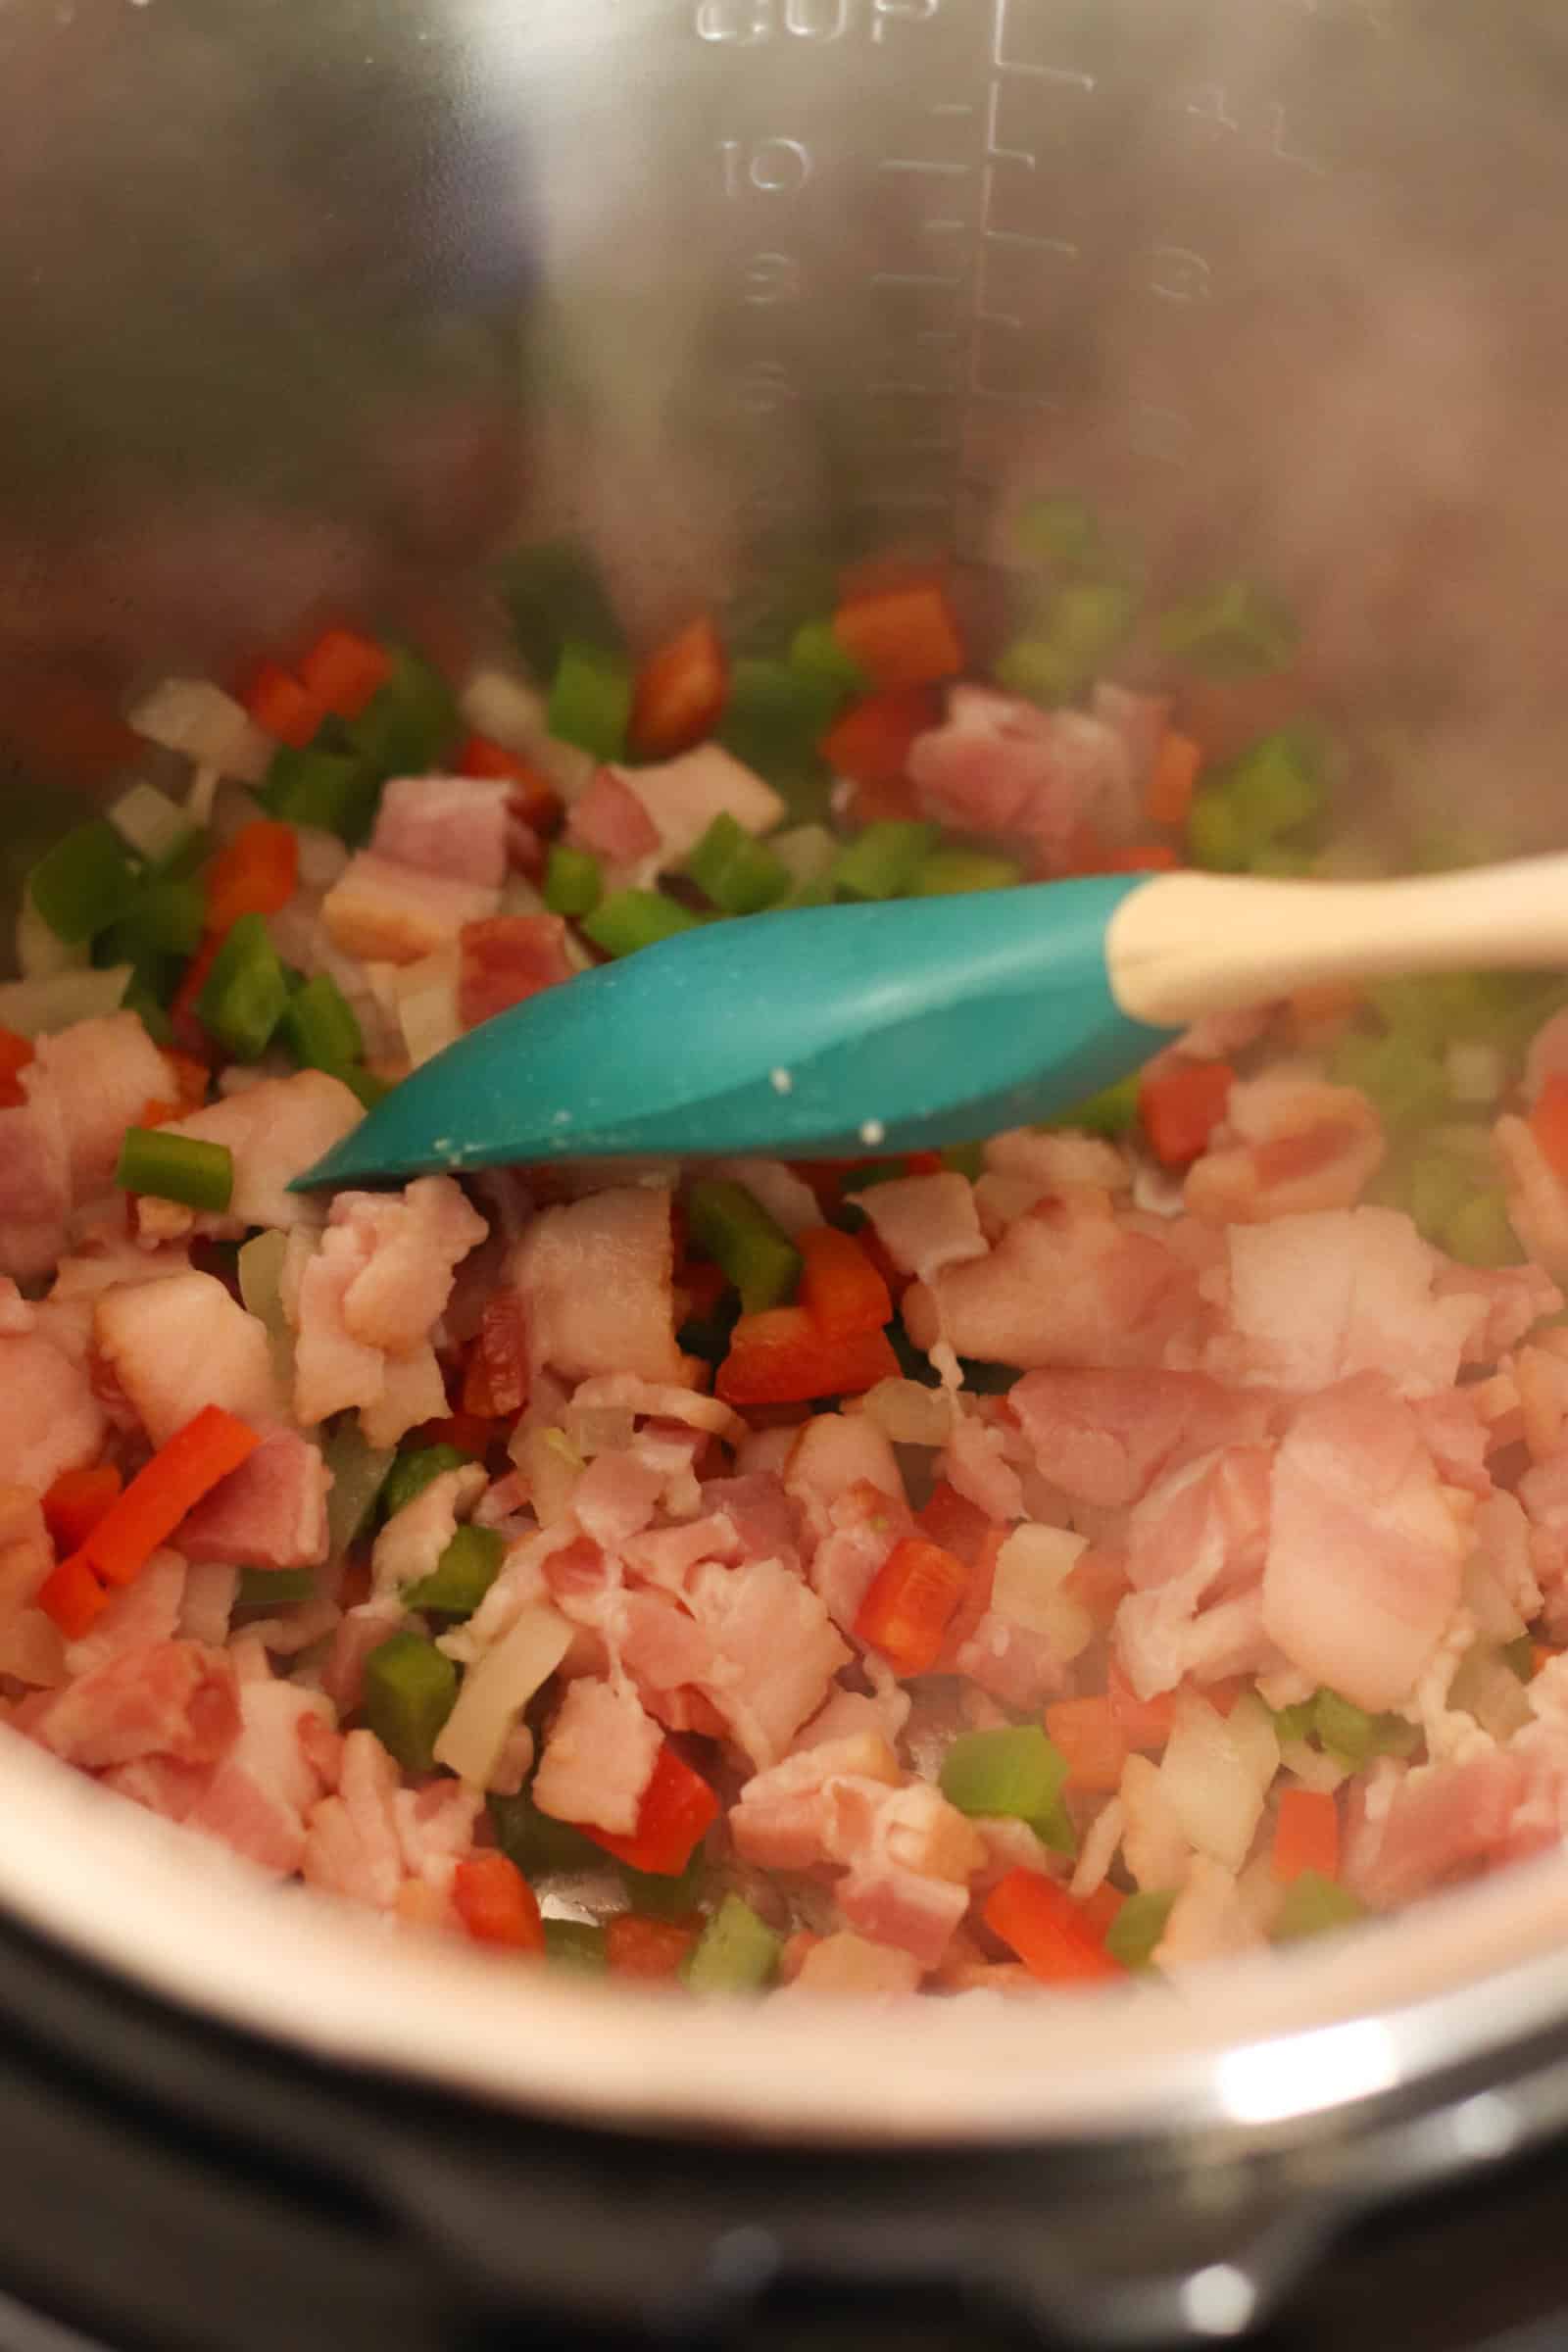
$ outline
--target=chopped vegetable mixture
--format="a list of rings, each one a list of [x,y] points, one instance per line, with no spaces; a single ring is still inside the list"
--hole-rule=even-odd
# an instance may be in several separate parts
[[[761,644],[701,614],[662,646],[632,650],[575,550],[536,549],[510,566],[505,595],[520,656],[446,680],[416,653],[339,627],[243,685],[171,680],[132,713],[166,764],[53,847],[31,873],[17,930],[22,979],[0,988],[0,1715],[53,1754],[274,1875],[551,1967],[733,1993],[1044,1997],[1341,1927],[1553,1842],[1568,1802],[1568,989],[1551,974],[1321,989],[1204,1025],[1058,1124],[894,1161],[551,1166],[313,1199],[286,1189],[404,1075],[475,1024],[675,932],[762,910],[1195,863],[1270,875],[1348,871],[1333,797],[1346,754],[1292,683],[1296,630],[1274,598],[1239,580],[1147,611],[1138,564],[1080,501],[1051,497],[1017,519],[1030,585],[1009,631],[983,641],[935,572],[858,573]]]

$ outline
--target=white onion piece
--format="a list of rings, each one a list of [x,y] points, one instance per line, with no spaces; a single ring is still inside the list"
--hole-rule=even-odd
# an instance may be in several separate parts
[[[275,748],[270,738],[253,722],[242,707],[209,680],[169,679],[153,689],[133,709],[128,721],[136,733],[170,751],[189,757],[196,764],[217,766],[222,774],[256,784],[266,775]]]
[[[472,673],[459,694],[459,707],[469,727],[509,750],[521,754],[535,750],[547,735],[545,699],[539,690],[515,672],[497,666],[487,666]]]
[[[222,781],[221,770],[214,764],[204,763],[197,766],[184,804],[188,819],[195,826],[205,829],[211,823],[217,793]]]
[[[300,887],[308,892],[324,894],[338,880],[349,860],[349,852],[340,838],[322,828],[304,824],[295,824],[293,828],[298,846],[298,874]]]
[[[455,1042],[463,1032],[458,1004],[459,962],[456,949],[447,948],[397,970],[394,982],[399,1021],[411,1064],[416,1068]]]
[[[995,1614],[1044,1637],[1063,1664],[1077,1657],[1091,1644],[1096,1629],[1092,1614],[1065,1589],[1068,1576],[1087,1546],[1085,1538],[1062,1529],[1026,1523],[1016,1527],[998,1552],[991,1604]]]
[[[61,940],[36,909],[29,893],[24,893],[16,929],[16,951],[19,969],[24,979],[47,979],[68,971],[84,969],[90,965],[90,948],[87,942],[70,943]]]
[[[471,1786],[487,1788],[523,1707],[560,1664],[572,1641],[572,1628],[556,1610],[538,1605],[526,1605],[509,1632],[468,1670],[456,1703],[434,1745],[435,1758]]]
[[[585,1462],[562,1430],[551,1428],[531,1428],[509,1450],[528,1485],[530,1501],[541,1526],[549,1527],[566,1514]]]
[[[74,968],[0,986],[0,1025],[29,1038],[55,1033],[81,1021],[114,1013],[121,1007],[133,968],[127,964],[99,969]]]
[[[863,1396],[860,1409],[897,1445],[939,1446],[947,1444],[952,1428],[953,1414],[951,1393],[903,1379],[888,1379],[879,1383]]]
[[[1500,1048],[1488,1042],[1457,1040],[1448,1045],[1446,1056],[1446,1073],[1450,1097],[1456,1103],[1487,1106],[1498,1101],[1508,1085],[1507,1060]]]
[[[1235,1873],[1244,1865],[1261,1815],[1264,1793],[1279,1763],[1278,1743],[1266,1709],[1249,1693],[1238,1699],[1229,1716],[1223,1716],[1203,1698],[1188,1693],[1178,1701],[1172,1733],[1159,1771],[1162,1788],[1191,1845]]]
[[[109,822],[133,851],[152,862],[161,862],[191,836],[193,823],[186,809],[147,782],[137,780],[109,808]]]

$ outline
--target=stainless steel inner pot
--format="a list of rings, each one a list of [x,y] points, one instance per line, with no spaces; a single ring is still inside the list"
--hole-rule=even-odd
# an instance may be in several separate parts
[[[719,594],[760,602],[801,557],[920,544],[955,551],[981,583],[1003,562],[1008,500],[1029,484],[1080,488],[1128,521],[1173,579],[1244,564],[1298,603],[1318,692],[1382,752],[1363,787],[1409,813],[1561,843],[1554,762],[1568,734],[1556,583],[1568,509],[1559,386],[1568,304],[1559,247],[1568,205],[1568,20],[1544,0],[329,0],[264,10],[245,0],[16,0],[0,12],[0,789],[15,868],[130,756],[117,714],[142,675],[214,671],[344,612],[461,650],[484,638],[489,562],[505,542],[567,522],[598,547],[631,620],[650,630]],[[1568,1866],[1555,1857],[1331,1948],[1236,1967],[1176,1990],[1001,2011],[934,2005],[917,2033],[884,2018],[699,2012],[527,1984],[470,1952],[383,1937],[300,1896],[281,1896],[6,1740],[0,1899],[20,1917],[173,2000],[319,2051],[541,2112],[685,2134],[896,2145],[1067,2142],[1216,2184],[1205,2227],[1257,2299],[1358,2199],[1520,2148],[1568,2117]],[[1192,2303],[1193,2234],[1163,2260],[1169,2294],[1115,2323],[1224,2333],[1225,2294]],[[1217,2190],[1265,2161],[1287,2167],[1295,2234]],[[1050,2309],[1056,2274],[1042,2254],[1027,2290]]]

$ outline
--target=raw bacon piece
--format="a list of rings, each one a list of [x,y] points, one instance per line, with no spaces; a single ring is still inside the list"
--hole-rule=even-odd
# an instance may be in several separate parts
[[[18,1336],[0,1336],[0,1464],[6,1478],[42,1494],[63,1470],[85,1467],[98,1457],[107,1428],[106,1416],[84,1368],[40,1329]]]
[[[410,867],[368,850],[357,853],[321,904],[321,920],[333,945],[348,956],[399,965],[416,962],[457,941],[465,924],[496,914],[501,890]]]
[[[821,1597],[777,1561],[762,1559],[735,1569],[701,1568],[690,1581],[689,1605],[713,1643],[713,1665],[699,1685],[729,1728],[731,1737],[759,1770],[778,1761],[803,1724],[822,1705],[834,1675],[854,1654],[834,1629]]]
[[[894,1179],[868,1189],[860,1199],[873,1229],[898,1270],[930,1283],[948,1268],[984,1255],[986,1250],[971,1184],[960,1174],[946,1173]]]
[[[185,1818],[189,1823],[276,1877],[290,1876],[300,1868],[306,1845],[306,1815],[322,1794],[322,1778],[313,1763],[303,1726],[307,1718],[330,1731],[333,1711],[325,1695],[283,1682],[256,1680],[239,1685],[240,1734]]]
[[[345,1736],[337,1794],[322,1797],[311,1811],[299,1869],[307,1884],[379,1910],[393,1910],[404,1881],[402,1853],[392,1807],[400,1778],[397,1765],[371,1733],[358,1729]]]
[[[654,1187],[624,1186],[594,1193],[579,1200],[546,1209],[532,1220],[513,1254],[510,1270],[521,1298],[535,1373],[549,1368],[570,1382],[601,1374],[629,1373],[656,1383],[681,1384],[688,1367],[673,1334],[673,1251],[667,1192]]]
[[[1282,1073],[1265,1075],[1231,1087],[1224,1120],[1187,1175],[1184,1196],[1188,1210],[1211,1223],[1257,1222],[1285,1215],[1350,1207],[1381,1165],[1386,1151],[1382,1123],[1373,1105],[1356,1090]]]
[[[628,1836],[636,1829],[640,1806],[662,1743],[662,1734],[631,1691],[589,1677],[569,1683],[559,1713],[547,1736],[532,1790],[538,1808],[554,1817]]]
[[[114,1658],[50,1695],[27,1725],[32,1737],[64,1760],[94,1771],[156,1755],[193,1766],[215,1763],[238,1736],[240,1721],[234,1669],[228,1656],[174,1640]]]
[[[1091,1371],[1059,1367],[1030,1373],[1014,1385],[1007,1399],[1044,1476],[1074,1500],[1113,1509],[1137,1501],[1162,1468],[1224,1443],[1258,1443],[1268,1434],[1272,1413],[1270,1400],[1257,1392],[1230,1392],[1206,1375],[1193,1372]]]
[[[327,1549],[326,1472],[319,1448],[294,1431],[279,1429],[265,1434],[261,1445],[240,1467],[220,1482],[186,1518],[172,1541],[190,1562],[225,1562],[277,1571],[313,1567],[325,1558]]]
[[[419,871],[484,889],[500,891],[507,875],[510,781],[483,778],[425,775],[391,779],[383,787],[369,849],[374,856]]]
[[[628,866],[649,858],[660,849],[660,832],[640,798],[620,769],[602,766],[571,806],[565,835],[571,845],[586,849],[612,866]]]
[[[179,1120],[166,1122],[164,1133],[224,1146],[232,1156],[233,1186],[228,1212],[220,1215],[194,1211],[174,1202],[145,1197],[137,1201],[138,1229],[144,1239],[173,1240],[196,1230],[235,1235],[253,1227],[283,1229],[319,1222],[320,1208],[310,1197],[289,1192],[288,1185],[354,1128],[365,1113],[349,1087],[327,1073],[308,1068],[285,1078],[265,1078]]]
[[[40,1039],[28,1088],[47,1090],[59,1114],[68,1159],[72,1194],[77,1202],[87,1201],[111,1186],[124,1131],[136,1121],[146,1102],[169,1092],[169,1066],[135,1013],[122,1012],[84,1021]]]
[[[97,1349],[156,1446],[162,1446],[205,1404],[216,1404],[252,1424],[281,1421],[284,1408],[274,1379],[267,1326],[246,1311],[215,1276],[193,1271],[104,1292],[95,1303],[94,1328]]]
[[[0,1109],[0,1271],[23,1282],[49,1274],[65,1250],[71,1202],[70,1163],[62,1119],[52,1092],[34,1083],[24,1103]]]

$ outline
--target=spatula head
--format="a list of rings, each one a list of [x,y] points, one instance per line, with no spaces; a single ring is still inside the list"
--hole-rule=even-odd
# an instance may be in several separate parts
[[[1167,1042],[1170,1033],[1127,1018],[1107,984],[1102,935],[1117,906],[1146,877],[1113,876],[947,898],[796,910],[709,925],[595,970],[486,1022],[414,1073],[305,1177],[299,1189],[557,1158],[752,1154],[858,1156],[951,1144],[1056,1113],[1124,1074]]]

